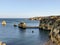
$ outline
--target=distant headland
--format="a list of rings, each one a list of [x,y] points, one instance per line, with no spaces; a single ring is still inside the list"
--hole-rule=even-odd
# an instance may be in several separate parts
[[[44,18],[54,18],[58,17],[56,18],[60,17],[60,15],[56,16],[43,16],[39,17],[41,16],[37,17],[32,17],[28,19],[30,20],[40,20]]]

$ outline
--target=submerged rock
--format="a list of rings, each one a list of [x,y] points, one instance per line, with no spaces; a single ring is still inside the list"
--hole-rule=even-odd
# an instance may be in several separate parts
[[[34,31],[31,32],[34,33]]]
[[[15,25],[14,23],[14,27],[17,27],[16,23]]]

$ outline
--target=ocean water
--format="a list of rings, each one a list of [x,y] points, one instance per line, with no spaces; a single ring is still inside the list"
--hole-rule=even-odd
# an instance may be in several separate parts
[[[27,26],[38,26],[39,25],[39,21],[34,21],[22,18],[18,19],[19,18],[0,18],[0,41],[4,42],[8,45],[42,45],[46,42],[47,42],[49,38],[48,37],[49,31],[47,31],[41,30],[37,28],[33,28],[32,30],[32,28],[28,29],[29,28],[25,29],[21,29],[17,27],[12,26],[15,24],[17,25],[21,22],[25,22]],[[4,26],[1,24],[4,19],[7,23],[6,26]],[[34,31],[34,33],[31,32]]]

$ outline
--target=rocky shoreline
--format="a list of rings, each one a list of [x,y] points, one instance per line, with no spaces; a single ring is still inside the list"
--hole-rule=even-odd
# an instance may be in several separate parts
[[[55,43],[54,45],[57,44],[55,45],[60,45],[60,16],[49,16],[47,17],[38,17],[30,18],[30,20],[39,20],[40,21],[39,28],[42,29],[46,30],[50,30],[50,35],[49,33],[50,39],[52,41],[49,41]],[[48,45],[52,44],[53,45],[52,43],[48,44]]]

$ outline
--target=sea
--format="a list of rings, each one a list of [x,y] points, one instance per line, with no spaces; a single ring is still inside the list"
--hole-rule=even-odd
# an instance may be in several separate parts
[[[18,25],[21,21],[22,22],[26,23],[27,26],[39,26],[40,21],[36,20],[30,20],[27,18],[0,18],[0,41],[4,42],[5,43],[7,44],[5,45],[44,45],[49,39],[48,35],[49,37],[49,31],[36,28],[28,28],[24,29],[18,28]],[[4,26],[2,24],[3,19],[5,21],[6,21],[7,24]],[[17,27],[14,27],[14,23],[15,25],[16,23]],[[33,33],[31,32],[34,31]]]

